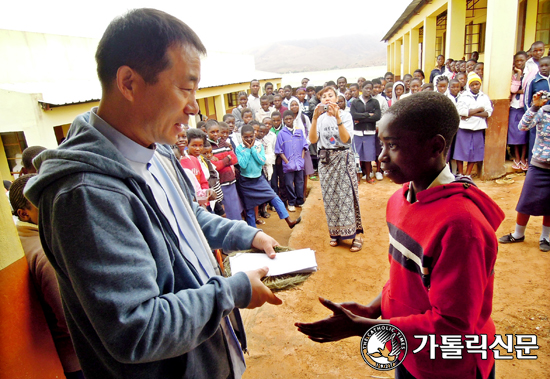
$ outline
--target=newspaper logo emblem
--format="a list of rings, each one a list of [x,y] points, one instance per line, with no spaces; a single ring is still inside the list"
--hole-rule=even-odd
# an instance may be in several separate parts
[[[408,345],[404,334],[400,329],[390,324],[380,324],[370,328],[361,339],[361,354],[365,362],[371,367],[379,371],[389,371],[394,369],[402,363],[407,354]]]

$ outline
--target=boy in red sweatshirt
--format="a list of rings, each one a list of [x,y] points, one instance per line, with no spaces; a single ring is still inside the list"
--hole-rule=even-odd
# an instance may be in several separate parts
[[[494,355],[487,347],[494,342],[495,326],[491,318],[495,261],[497,254],[496,230],[504,218],[502,210],[469,180],[456,181],[445,162],[449,145],[458,128],[459,118],[454,104],[443,95],[433,91],[420,93],[397,102],[384,116],[379,127],[379,137],[382,143],[382,151],[379,157],[384,174],[396,183],[405,185],[388,200],[386,217],[390,235],[390,277],[380,294],[367,306],[354,303],[336,303],[320,298],[321,303],[335,313],[329,317],[313,323],[296,323],[299,330],[318,342],[334,341],[353,336],[363,336],[368,329],[379,324],[392,324],[403,332],[408,342],[408,355],[395,371],[396,378],[434,379],[439,378],[481,379],[494,378]],[[458,335],[462,337],[462,359],[442,359],[441,350],[436,350],[435,359],[430,358],[430,346],[414,353],[423,342],[414,335],[435,335],[435,342],[441,346],[443,335]],[[486,359],[482,359],[482,353],[468,353],[464,339],[466,335],[487,335]]]

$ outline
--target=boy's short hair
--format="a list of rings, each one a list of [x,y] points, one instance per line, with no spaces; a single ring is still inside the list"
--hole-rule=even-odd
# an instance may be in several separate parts
[[[230,126],[226,123],[222,121],[223,122],[219,122],[219,125],[220,129],[228,129],[229,127]]]
[[[266,87],[270,85],[273,87],[273,83],[269,82],[266,82],[264,85],[264,89],[268,88]]]
[[[277,93],[277,94],[274,95],[274,100],[277,96],[278,97],[282,99],[282,96],[281,95]]]
[[[252,125],[252,123],[244,125],[243,125],[240,132],[242,136],[245,132],[250,132],[250,131],[254,133],[254,129]]]
[[[474,67],[474,69],[481,65],[485,65],[484,64],[483,62],[478,62]]]
[[[251,122],[246,125],[249,125],[251,126],[256,125],[261,125],[259,124],[261,123],[256,120],[252,120]]]
[[[294,117],[294,113],[290,110],[285,110],[285,112],[283,114],[283,119],[288,116],[290,116]]]
[[[269,94],[271,95],[267,95],[267,98],[270,103],[273,102],[274,96],[273,94]]]
[[[335,82],[331,80],[332,81],[328,81],[327,84],[325,88],[328,87],[332,86],[336,86],[336,83]]]
[[[339,79],[344,79],[346,82],[347,84],[347,78],[343,76],[341,76],[337,78],[337,81],[341,80]]]
[[[244,97],[248,98],[248,94],[246,92],[242,91],[237,94],[237,99],[240,99],[238,98]]]
[[[210,142],[207,140],[206,140],[203,145],[203,148],[210,148],[212,147]]]
[[[231,118],[235,119],[235,116],[232,114],[225,114],[222,119],[224,123],[226,120],[227,122],[227,119]],[[221,123],[220,124],[221,126]]]
[[[477,60],[471,58],[467,60],[466,63],[471,62],[477,63]]]
[[[355,88],[359,89],[359,85],[357,83],[353,83],[349,85],[349,89],[353,88],[351,87],[357,87]]]
[[[218,121],[214,119],[210,119],[206,121],[205,128],[207,131],[214,126],[219,125]]]
[[[388,72],[385,73],[384,78],[389,75],[394,76],[394,74],[393,73],[388,71]]]
[[[198,128],[190,128],[187,132],[187,138],[190,143],[193,139],[201,139],[205,144],[207,135],[200,129]]]
[[[457,132],[460,120],[456,107],[448,97],[435,91],[429,91],[427,92],[420,92],[412,96],[407,97],[400,100],[394,104],[388,109],[387,114],[394,115],[391,124],[404,128],[415,133],[424,141],[429,139],[439,134],[443,136],[446,142],[445,154],[447,152],[453,138]]]
[[[260,97],[260,101],[269,101],[268,97],[267,95],[263,95]]]
[[[379,78],[375,78],[370,81],[374,84],[372,85],[378,84],[376,85],[381,85],[381,80]]]
[[[308,91],[313,91],[311,90],[315,91],[315,87],[311,86],[309,86],[305,89]]]
[[[425,75],[422,69],[417,69],[413,72],[416,73],[420,73],[424,79],[425,77]]]
[[[196,128],[201,129],[206,123],[207,122],[200,120],[202,121],[197,122]]]
[[[291,89],[292,91],[292,86],[290,85],[286,85],[285,84],[284,89]]]
[[[415,81],[420,83],[421,84],[422,84],[422,80],[418,78],[413,78],[410,83],[411,85],[413,81],[414,83]]]
[[[363,88],[368,85],[371,85],[373,87],[374,85],[372,81],[365,81],[364,85],[363,83]]]
[[[34,167],[32,162],[34,158],[42,152],[48,149],[42,146],[30,146],[25,149],[22,154],[22,163],[24,168],[28,171],[35,171],[35,167]]]
[[[385,86],[385,89],[392,88],[393,90],[393,84],[395,83],[391,82],[387,82]]]
[[[125,65],[130,67],[140,74],[146,83],[151,84],[156,83],[158,74],[168,68],[171,63],[167,52],[170,47],[175,45],[192,46],[201,54],[206,54],[206,49],[194,31],[187,25],[175,17],[160,10],[143,8],[131,10],[123,16],[118,17],[109,24],[98,45],[95,57],[97,64],[97,71],[99,79],[103,88],[108,89],[112,86],[117,74],[118,68]]]
[[[433,90],[434,90],[434,86],[433,83],[425,83],[421,86],[421,90],[423,90],[427,88]]]
[[[281,117],[281,113],[278,111],[274,111],[273,113],[272,111],[271,118],[274,118],[272,117],[277,116]]]
[[[404,80],[409,77],[410,78],[412,78],[412,75],[410,74],[405,74],[402,79]]]
[[[526,57],[527,59],[528,55],[525,51],[519,51],[514,55],[514,59],[518,57],[520,55],[522,55]]]
[[[449,81],[449,86],[451,86],[451,85],[456,83],[460,84],[460,83],[456,78],[455,80],[454,78]]]
[[[545,61],[550,61],[550,56],[544,56],[539,59],[539,64],[543,62],[543,61],[547,62]]]
[[[241,110],[241,114],[243,117],[245,113],[249,113],[253,114],[253,111],[249,108],[244,108]]]
[[[266,119],[272,120],[271,119],[271,117],[267,116],[269,117],[264,117],[262,120],[262,121],[261,125],[265,125],[262,123],[264,123]]]
[[[18,215],[17,211],[20,209],[30,209],[30,203],[28,199],[24,195],[24,189],[29,179],[30,179],[38,174],[33,173],[21,176],[15,180],[13,182],[10,188],[9,198],[13,211],[13,215]]]

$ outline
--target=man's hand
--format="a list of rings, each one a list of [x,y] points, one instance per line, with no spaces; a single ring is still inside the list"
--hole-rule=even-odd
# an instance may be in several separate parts
[[[252,246],[256,248],[264,251],[268,257],[272,259],[275,258],[276,254],[273,248],[276,246],[280,246],[278,242],[274,239],[268,235],[261,231],[255,235],[255,236],[252,242]]]
[[[252,290],[252,295],[251,300],[247,308],[252,309],[262,306],[266,302],[271,304],[278,305],[282,304],[282,300],[273,294],[273,292],[262,283],[261,280],[268,272],[268,267],[264,267],[259,269],[245,272],[249,279],[251,284]]]

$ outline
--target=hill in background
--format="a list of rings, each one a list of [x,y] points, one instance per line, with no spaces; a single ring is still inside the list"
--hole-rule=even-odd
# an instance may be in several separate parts
[[[254,56],[257,70],[281,73],[329,70],[383,65],[386,61],[386,45],[376,37],[356,34],[346,36],[317,39],[279,42],[248,50],[244,53]]]

